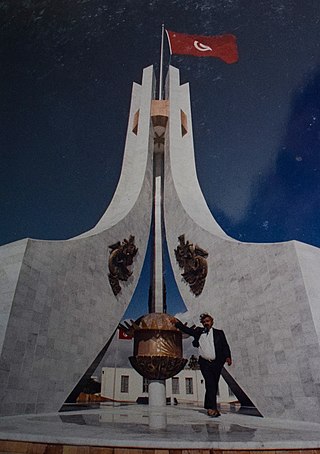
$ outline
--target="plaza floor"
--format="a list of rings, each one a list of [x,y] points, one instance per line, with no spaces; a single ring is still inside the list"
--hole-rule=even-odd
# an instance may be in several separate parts
[[[203,409],[196,407],[172,406],[156,409],[152,409],[144,405],[121,405],[99,404],[101,405],[74,408],[70,406],[70,411],[57,413],[0,417],[0,440],[5,440],[83,446],[90,446],[173,449],[219,449],[223,450],[288,449],[313,449],[320,448],[320,424],[264,418],[223,411],[221,417],[213,419],[208,417]]]

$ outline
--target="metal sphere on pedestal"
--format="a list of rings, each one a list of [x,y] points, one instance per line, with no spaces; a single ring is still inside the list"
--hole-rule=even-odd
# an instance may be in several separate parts
[[[149,380],[164,380],[172,377],[179,373],[188,361],[182,357],[182,334],[175,326],[173,317],[164,313],[150,313],[140,318],[133,324],[134,334],[134,355],[129,358],[131,364],[138,373]]]

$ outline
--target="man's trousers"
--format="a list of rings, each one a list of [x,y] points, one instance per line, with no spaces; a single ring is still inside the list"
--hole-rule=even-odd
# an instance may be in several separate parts
[[[217,399],[218,385],[223,365],[215,360],[211,361],[205,359],[200,356],[199,361],[200,369],[205,381],[205,386],[206,392],[205,391],[204,409],[217,409]]]

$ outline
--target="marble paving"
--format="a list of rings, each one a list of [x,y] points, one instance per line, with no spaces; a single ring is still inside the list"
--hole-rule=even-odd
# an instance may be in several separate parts
[[[248,450],[259,449],[289,450],[296,449],[313,449],[320,448],[320,424],[316,423],[282,420],[271,418],[264,418],[223,411],[221,417],[214,419],[208,417],[203,409],[198,407],[170,406],[153,410],[143,405],[121,405],[101,404],[96,407],[80,407],[76,410],[54,413],[0,417],[0,440],[10,440],[31,442],[94,446],[176,449],[244,449]]]

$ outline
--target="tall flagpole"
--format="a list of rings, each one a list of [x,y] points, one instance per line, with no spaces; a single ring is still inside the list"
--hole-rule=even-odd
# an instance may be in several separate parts
[[[160,71],[159,78],[159,100],[162,100],[162,89],[163,71],[163,57],[164,39],[164,24],[162,24],[161,44],[160,59],[160,68],[159,73]]]
[[[164,312],[164,296],[163,273],[163,248],[162,225],[163,212],[162,211],[162,195],[163,173],[162,162],[163,164],[163,153],[157,152],[154,144],[154,159],[155,164],[153,170],[153,179],[154,183],[153,196],[154,228],[153,233],[153,256],[151,298],[149,301],[149,312],[157,314]],[[148,398],[149,408],[152,409],[166,406],[166,390],[165,379],[153,379],[149,380],[148,393]],[[149,424],[151,429],[164,429],[166,426],[166,420],[161,413],[149,411]],[[164,24],[162,24],[161,49],[160,56],[159,79],[159,87],[158,100],[162,100],[163,59],[164,35]]]

